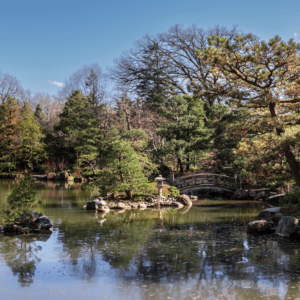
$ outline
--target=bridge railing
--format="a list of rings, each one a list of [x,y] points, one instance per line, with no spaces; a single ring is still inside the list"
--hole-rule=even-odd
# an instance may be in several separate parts
[[[238,187],[236,178],[224,175],[207,173],[196,173],[198,174],[193,174],[179,177],[175,178],[174,179],[173,185],[177,187],[179,189],[184,188],[190,186],[199,186],[204,185],[229,187],[230,188],[235,189]]]

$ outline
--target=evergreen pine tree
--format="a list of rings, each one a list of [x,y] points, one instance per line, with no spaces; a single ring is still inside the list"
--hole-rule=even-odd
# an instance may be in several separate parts
[[[161,113],[165,117],[167,121],[161,124],[161,128],[157,130],[157,134],[163,138],[165,142],[161,150],[162,154],[175,157],[181,173],[185,164],[189,170],[189,165],[193,162],[192,160],[193,154],[199,149],[199,141],[202,137],[204,132],[203,128],[205,115],[202,101],[198,98],[194,96],[175,96],[167,101],[161,109]]]
[[[96,161],[97,161],[99,154],[100,140],[101,136],[99,126],[99,122],[94,112],[94,107],[88,99],[79,91],[75,91],[68,99],[60,116],[60,121],[55,128],[63,133],[65,137],[72,146],[75,152],[76,158],[76,162],[79,166],[83,164],[90,166],[95,174]]]
[[[14,166],[15,168],[16,161],[16,157],[19,149],[18,134],[20,129],[18,125],[20,121],[19,116],[19,107],[17,102],[14,98],[8,97],[0,107],[0,146],[1,150],[0,163],[1,169],[7,169],[9,173]]]
[[[29,167],[32,171],[34,163],[39,161],[46,157],[46,154],[44,150],[44,145],[42,141],[43,135],[39,124],[34,115],[34,113],[27,102],[25,102],[23,107],[21,111],[21,120],[19,124],[20,128],[21,152],[21,158],[25,163],[25,168]]]
[[[12,193],[8,196],[7,201],[10,207],[10,209],[5,212],[4,222],[13,222],[21,219],[22,218],[23,220],[30,216],[31,218],[31,212],[33,208],[37,206],[38,202],[36,196],[36,192],[34,186],[35,181],[30,177],[25,177],[21,179],[19,186],[13,189]]]
[[[114,140],[106,149],[104,154],[99,163],[102,169],[99,175],[98,185],[102,194],[124,192],[129,199],[132,199],[133,192],[143,193],[151,190],[151,186],[148,182],[139,163],[139,158],[129,143],[121,140]]]

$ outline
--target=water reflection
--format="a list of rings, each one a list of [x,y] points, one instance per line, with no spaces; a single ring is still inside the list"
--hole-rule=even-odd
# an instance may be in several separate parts
[[[232,202],[222,203],[222,207],[213,205],[207,200],[204,207],[201,201],[191,208],[175,209],[166,208],[147,210],[118,211],[114,213],[100,214],[83,210],[82,207],[91,196],[92,191],[76,185],[68,187],[53,183],[49,185],[38,184],[38,193],[43,202],[42,211],[53,220],[54,226],[51,239],[43,241],[35,241],[30,237],[0,237],[0,258],[2,256],[12,275],[17,276],[20,286],[32,285],[35,276],[43,270],[46,282],[58,283],[62,274],[73,287],[84,288],[86,283],[94,293],[89,298],[95,299],[97,285],[111,286],[112,293],[109,298],[154,299],[251,299],[265,297],[272,299],[293,299],[300,298],[299,289],[300,268],[299,253],[300,245],[298,241],[281,239],[274,235],[252,236],[246,234],[245,225],[256,216],[261,207],[256,203],[240,203],[235,206]],[[56,257],[49,266],[43,258],[54,252]],[[0,199],[0,205],[5,206],[4,200]]]
[[[44,235],[37,235],[33,238],[32,236],[7,236],[3,238],[0,244],[0,252],[2,253],[7,264],[11,270],[14,276],[18,276],[18,282],[23,286],[28,286],[33,282],[33,278],[35,274],[36,268],[37,263],[41,262],[41,258],[39,257],[39,253],[42,249],[42,246],[36,244],[37,241],[41,241],[45,242],[49,239],[50,235],[46,234]]]

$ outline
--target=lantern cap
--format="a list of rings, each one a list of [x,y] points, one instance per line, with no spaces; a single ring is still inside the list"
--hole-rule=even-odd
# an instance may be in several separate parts
[[[163,178],[161,174],[159,176],[155,178],[155,180],[159,180],[162,181],[167,179]]]

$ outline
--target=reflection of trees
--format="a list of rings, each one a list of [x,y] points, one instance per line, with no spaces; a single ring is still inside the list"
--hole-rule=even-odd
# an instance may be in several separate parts
[[[36,263],[38,263],[42,260],[38,257],[38,252],[43,248],[37,245],[35,241],[32,240],[32,236],[28,236],[16,237],[7,236],[2,239],[2,243],[0,245],[0,250],[3,254],[7,264],[11,269],[14,276],[18,276],[18,282],[20,282],[22,286],[28,286],[33,282],[33,278],[35,274],[36,267]],[[43,240],[47,240],[51,235],[42,236]]]

